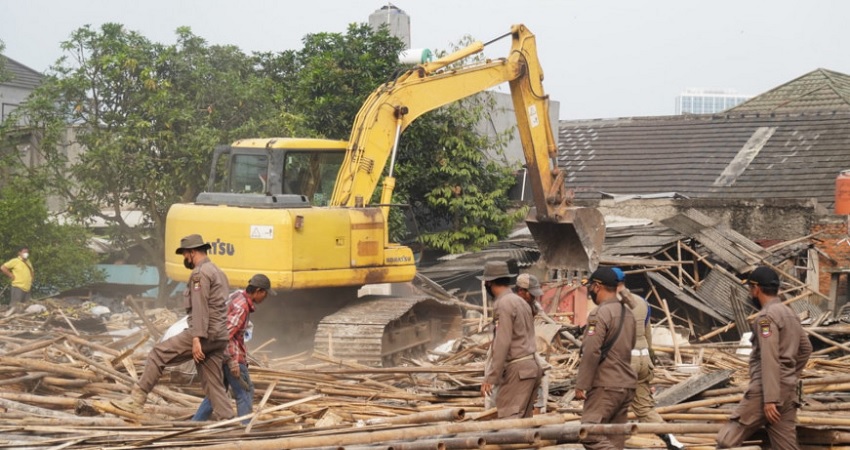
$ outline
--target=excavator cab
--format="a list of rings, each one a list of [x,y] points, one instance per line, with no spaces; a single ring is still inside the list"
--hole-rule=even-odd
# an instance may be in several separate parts
[[[288,195],[303,196],[313,206],[327,206],[333,189],[335,180],[345,154],[347,142],[321,139],[302,139],[278,138],[276,139],[249,139],[241,140],[227,146],[220,146],[215,149],[207,188],[208,192],[240,194]]]

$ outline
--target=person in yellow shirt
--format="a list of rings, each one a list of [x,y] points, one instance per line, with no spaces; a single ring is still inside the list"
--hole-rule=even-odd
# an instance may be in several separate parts
[[[26,302],[31,300],[30,292],[34,275],[34,270],[29,258],[29,250],[27,246],[23,246],[19,248],[17,257],[11,259],[2,265],[0,269],[11,281],[11,297],[10,306],[19,303]]]

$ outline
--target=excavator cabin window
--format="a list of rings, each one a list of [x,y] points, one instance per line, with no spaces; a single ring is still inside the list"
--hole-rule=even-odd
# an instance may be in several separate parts
[[[264,193],[268,192],[267,179],[268,156],[264,155],[243,154],[233,155],[231,170],[231,192],[244,193]]]
[[[282,193],[287,194],[295,194],[307,196],[313,206],[326,206],[332,196],[335,181],[344,156],[344,151],[334,152],[288,151],[284,160]]]

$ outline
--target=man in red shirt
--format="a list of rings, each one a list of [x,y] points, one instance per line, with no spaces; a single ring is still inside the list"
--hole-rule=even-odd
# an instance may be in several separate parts
[[[250,313],[254,312],[256,305],[262,303],[268,295],[276,295],[267,276],[262,274],[257,274],[251,278],[245,290],[237,290],[230,295],[226,322],[229,334],[229,341],[226,353],[228,358],[224,368],[225,381],[229,385],[237,405],[237,416],[241,417],[251,413],[254,388],[248,372],[247,355],[245,344],[245,333],[248,326]],[[212,412],[212,406],[209,399],[205,398],[200,405],[192,420],[199,421],[209,420]],[[247,418],[242,424],[248,424]]]

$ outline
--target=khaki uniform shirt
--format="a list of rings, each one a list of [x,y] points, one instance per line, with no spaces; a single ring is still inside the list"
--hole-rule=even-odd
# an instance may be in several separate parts
[[[535,354],[536,348],[534,323],[531,305],[513,292],[507,291],[495,299],[494,308],[494,316],[495,330],[494,339],[491,345],[492,357],[485,369],[485,382],[496,385],[501,383],[505,367],[510,362],[519,358]]]
[[[627,289],[623,289],[618,295],[628,296],[632,299],[627,305],[632,311],[636,325],[635,331],[636,339],[634,348],[639,350],[648,349],[651,332],[650,323],[648,319],[649,308],[648,304],[644,298],[633,293]]]
[[[634,347],[635,339],[635,319],[629,308],[621,308],[621,303],[617,301],[606,301],[592,310],[589,316],[581,347],[581,358],[576,379],[576,388],[587,391],[594,387],[607,387],[635,389],[637,377],[631,366],[631,351]],[[604,361],[600,362],[603,343],[612,339],[622,321],[623,325],[617,340],[611,346]]]
[[[788,392],[795,392],[796,384],[805,366],[812,351],[812,346],[795,313],[787,306],[782,304],[778,298],[774,298],[764,305],[752,324],[753,338],[753,351],[751,352],[749,373],[750,377],[749,392],[763,392],[764,403],[779,403],[786,397]]]
[[[184,305],[187,310],[189,330],[192,336],[213,340],[228,340],[228,332],[226,324],[227,312],[226,302],[229,291],[229,285],[226,275],[207,258],[195,267],[191,274],[187,288],[184,294]]]

